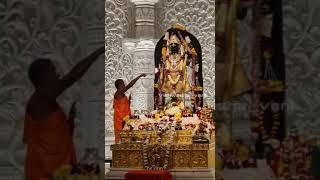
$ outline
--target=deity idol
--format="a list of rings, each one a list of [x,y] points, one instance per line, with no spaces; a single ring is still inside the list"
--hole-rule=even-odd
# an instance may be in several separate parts
[[[162,61],[164,65],[160,72],[160,80],[159,87],[161,91],[167,94],[181,94],[190,91],[190,83],[187,77],[187,62],[188,60],[184,50],[188,48],[184,46],[181,41],[185,42],[180,33],[180,39],[179,34],[173,33],[169,38],[167,32],[165,39],[168,39],[167,42],[169,49],[163,48],[162,57]]]
[[[155,80],[156,86],[155,93],[155,108],[162,107],[174,97],[182,98],[184,103],[190,103],[189,107],[200,107],[202,103],[202,80],[201,57],[201,47],[197,39],[193,35],[186,31],[185,27],[179,24],[174,24],[165,34],[158,43],[156,49],[155,56],[157,72]],[[169,96],[171,99],[164,99]]]

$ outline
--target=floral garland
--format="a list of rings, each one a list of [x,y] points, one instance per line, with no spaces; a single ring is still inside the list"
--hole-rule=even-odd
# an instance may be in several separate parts
[[[220,170],[227,168],[225,169],[231,169],[250,168],[256,168],[257,164],[256,160],[250,152],[250,148],[239,140],[234,142],[231,147],[224,149],[218,151],[217,163],[217,167]]]
[[[64,165],[54,171],[53,175],[53,179],[55,180],[68,179],[73,179],[77,178],[86,177],[93,179],[100,179],[101,176],[101,179],[103,175],[102,174],[100,168],[98,164],[76,164],[72,165]]]
[[[268,19],[267,17],[271,14],[262,14],[263,8],[266,2],[256,1],[255,8],[255,13],[253,22],[255,22],[254,29],[255,27],[255,39],[254,43],[256,48],[253,49],[253,56],[252,77],[252,82],[254,90],[251,99],[252,99],[251,130],[261,135],[262,139],[265,143],[269,140],[276,140],[280,128],[281,116],[280,118],[281,112],[279,106],[280,105],[273,102],[268,102],[268,104],[271,104],[271,108],[272,118],[268,121],[272,121],[271,129],[267,130],[264,126],[264,110],[261,106],[262,100],[261,102],[262,94],[273,92],[279,92],[282,88],[283,83],[276,78],[272,69],[270,63],[272,55],[272,48],[267,46],[270,43],[271,35],[269,31],[272,27],[268,26]],[[264,59],[265,62],[270,65],[270,66],[266,66],[265,71],[266,80],[259,79],[262,72],[260,72],[261,64],[261,59]],[[266,44],[268,44],[264,46],[263,42]]]
[[[276,106],[275,108],[271,107],[272,115],[272,116],[271,120],[273,121],[270,133],[268,133],[263,124],[263,117],[264,111],[260,108],[262,107],[258,107],[252,119],[251,120],[251,130],[260,134],[261,134],[262,138],[263,141],[266,142],[271,139],[275,140],[280,127],[280,112],[278,108]]]
[[[169,134],[170,134],[168,143],[166,146],[165,154],[164,157],[160,157],[162,156],[158,154],[156,156],[162,159],[164,158],[164,163],[162,167],[158,167],[160,166],[160,161],[154,162],[150,165],[149,163],[148,150],[149,143],[150,145],[151,134],[148,136],[144,142],[143,147],[143,154],[144,168],[148,170],[164,170],[168,168],[168,165],[170,157],[170,150],[174,139],[175,133],[175,128],[176,124],[174,121],[170,121],[172,122],[169,122],[167,127],[169,130]],[[155,149],[157,145],[158,146],[162,146],[161,143],[162,140],[161,135],[165,133],[167,131],[163,129],[158,127],[155,127],[158,136],[157,141],[157,143],[153,145],[152,145]],[[154,152],[157,153],[161,153],[159,152]]]
[[[172,33],[170,34],[167,30],[163,39],[163,43],[161,51],[161,60],[164,64],[168,58],[169,60],[169,56],[171,52],[170,43],[170,39],[172,35],[174,35],[178,37],[180,41],[179,45],[180,47],[180,55],[181,61],[185,63],[186,65],[188,58],[189,60],[189,56],[191,56],[192,62],[192,97],[196,97],[197,95],[195,90],[197,87],[196,73],[198,71],[198,67],[196,66],[197,54],[196,50],[192,45],[190,37],[188,36],[183,37],[179,31],[177,34]],[[168,77],[174,91],[175,92],[177,83],[180,78],[179,74],[178,77],[174,79],[169,75]],[[181,31],[186,31],[186,27],[180,24],[174,24],[171,28]],[[164,69],[163,64],[159,64],[160,75],[160,79],[161,81],[164,77],[160,74],[164,74],[166,70]],[[193,98],[192,98],[192,105],[196,106],[197,99]],[[164,85],[160,83],[157,85],[159,89],[160,88]],[[161,97],[159,95],[159,102],[157,102],[157,107],[161,101]],[[174,66],[176,65],[176,61],[175,60]]]
[[[303,138],[295,134],[291,134],[290,136],[285,138],[285,139],[281,144],[276,150],[274,154],[271,162],[271,166],[273,170],[279,179],[285,180],[289,180],[300,179],[309,180],[313,178],[310,176],[311,166],[311,159],[312,145]]]
[[[174,107],[165,112],[172,115],[166,115],[161,111],[156,111],[150,114],[141,115],[137,115],[127,116],[124,118],[125,124],[124,130],[128,130],[130,131],[136,129],[139,125],[138,129],[143,130],[149,132],[144,140],[143,147],[143,158],[144,168],[148,170],[163,170],[168,168],[170,157],[170,150],[174,141],[176,130],[193,130],[193,136],[196,134],[200,136],[204,137],[210,140],[211,136],[215,129],[213,117],[213,108],[209,106],[205,106],[196,113],[198,114],[191,114],[190,110],[186,108],[182,111],[176,111]],[[157,139],[156,143],[151,145],[150,142],[152,132],[155,132],[157,135]],[[169,139],[166,145],[162,145],[162,135],[165,134],[169,136]],[[134,125],[133,121],[135,121],[138,123]],[[201,119],[198,118],[199,115]]]
[[[170,128],[170,136],[169,141],[166,148],[165,160],[163,168],[166,169],[168,168],[168,166],[170,155],[170,150],[174,139],[175,133],[175,123],[171,125]]]
[[[149,169],[148,162],[148,160],[147,147],[150,141],[151,135],[151,133],[145,140],[143,146],[143,155],[144,167],[145,169]]]

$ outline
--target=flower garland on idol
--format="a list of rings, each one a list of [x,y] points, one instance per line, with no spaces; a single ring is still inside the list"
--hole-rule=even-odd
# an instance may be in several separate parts
[[[161,51],[161,61],[165,63],[172,51],[170,47],[170,39],[172,35],[177,35],[180,41],[181,41],[178,46],[179,46],[180,50],[179,54],[182,61],[183,59],[186,63],[190,58],[191,60],[192,74],[192,104],[194,107],[197,103],[197,99],[196,100],[197,95],[195,90],[198,88],[199,90],[199,82],[197,77],[195,73],[199,71],[199,67],[197,65],[197,60],[198,56],[195,48],[193,47],[192,42],[189,36],[187,34],[184,38],[181,32],[186,32],[186,27],[182,25],[177,23],[172,26],[173,29],[177,30],[177,32],[173,32],[169,33],[169,31],[166,32],[163,39],[163,43]],[[179,74],[177,79],[172,79],[170,75],[168,78],[173,87],[172,87],[175,92],[176,88],[176,85],[180,78],[180,75]],[[159,64],[159,69],[162,73],[159,74],[164,74],[165,70],[163,66],[164,65]],[[177,61],[176,58],[172,63],[174,64],[172,64],[175,68],[177,65]],[[162,102],[161,97],[161,96],[158,97],[159,101],[159,102],[156,103]],[[161,81],[164,77],[160,75],[160,76]],[[159,87],[163,86],[159,83]],[[198,102],[199,105],[201,103],[199,102]]]
[[[163,168],[166,169],[168,168],[169,159],[170,155],[170,150],[174,139],[175,133],[175,123],[173,123],[170,127],[170,136],[168,144],[167,143],[166,148],[165,159]]]
[[[146,169],[150,169],[149,167],[148,160],[147,147],[150,141],[151,135],[150,133],[145,140],[143,146],[143,154],[144,168]]]

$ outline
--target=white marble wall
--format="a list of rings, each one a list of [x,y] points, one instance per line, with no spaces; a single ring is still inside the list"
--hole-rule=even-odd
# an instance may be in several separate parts
[[[287,123],[289,127],[293,125],[300,127],[299,129],[302,133],[309,134],[315,134],[320,135],[319,129],[320,125],[320,118],[319,109],[320,105],[319,80],[319,75],[320,41],[320,35],[319,20],[320,15],[319,11],[320,5],[320,1],[306,0],[308,1],[294,0],[283,0],[283,13],[284,19],[283,23],[285,56],[286,60],[286,80],[288,88],[286,92],[287,114]]]
[[[136,84],[133,89],[132,98],[132,111],[138,111],[145,110],[150,111],[154,110],[154,87],[153,89],[154,81],[154,54],[155,42],[154,42],[150,40],[140,40],[137,42],[137,46],[133,53],[134,58],[133,71],[134,77],[136,77],[142,73],[144,73],[148,76],[140,79]]]
[[[114,143],[113,126],[113,95],[115,92],[115,88],[114,83],[116,79],[121,78],[127,82],[133,78],[133,58],[132,54],[127,48],[131,46],[123,46],[123,43],[131,44],[132,42],[125,40],[125,39],[134,37],[134,7],[132,3],[128,0],[105,0],[105,38],[106,48],[105,71],[105,141],[106,147],[105,152],[107,158],[111,158],[110,145]],[[132,48],[136,47],[133,43]],[[133,92],[129,91],[127,95]]]
[[[134,61],[133,67],[134,78],[143,73],[148,76],[142,78],[137,82],[133,88],[132,93],[132,112],[145,110],[149,111],[153,111],[154,107],[154,99],[153,97],[154,91],[153,87],[154,83],[154,53],[155,45],[156,41],[154,40],[155,34],[155,25],[154,27],[155,19],[155,5],[159,0],[130,0],[133,2],[135,9],[135,41],[135,48],[132,53]]]

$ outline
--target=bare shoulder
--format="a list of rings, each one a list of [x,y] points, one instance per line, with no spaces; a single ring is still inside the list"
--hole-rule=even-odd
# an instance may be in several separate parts
[[[117,90],[115,94],[114,93],[114,98],[118,100],[124,97],[124,93],[118,90]]]
[[[36,93],[34,93],[30,98],[28,104],[27,102],[26,113],[29,115],[34,119],[37,120],[42,120],[47,118],[52,112],[56,111],[58,106],[57,105],[55,101],[51,101],[48,99],[47,99]]]

